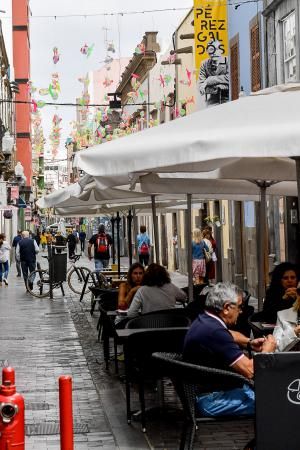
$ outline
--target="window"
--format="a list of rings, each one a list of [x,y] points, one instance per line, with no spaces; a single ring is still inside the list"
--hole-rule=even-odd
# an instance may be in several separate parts
[[[250,34],[251,56],[251,89],[253,93],[261,89],[261,65],[260,42],[260,32],[258,19],[256,17],[256,22],[250,29]]]
[[[235,100],[239,98],[240,87],[239,74],[239,37],[237,34],[235,37],[231,39],[230,44],[230,68],[231,90],[231,100]]]
[[[295,12],[293,12],[283,20],[283,46],[284,68],[284,82],[296,80],[296,27]]]

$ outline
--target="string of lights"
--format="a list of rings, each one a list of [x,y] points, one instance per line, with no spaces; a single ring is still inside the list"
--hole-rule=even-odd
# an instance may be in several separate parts
[[[40,15],[31,15],[30,19],[37,19],[50,18],[55,19],[64,18],[83,18],[96,17],[103,16],[101,17],[116,16],[121,16],[138,15],[159,13],[172,12],[182,11],[186,11],[190,10],[193,6],[189,7],[167,8],[159,9],[145,10],[129,11],[109,12],[78,14],[62,14]],[[231,0],[227,2],[227,5],[232,6],[236,8],[245,4],[256,3],[263,1],[264,0]],[[4,16],[0,19],[11,19],[11,16]]]
[[[44,106],[48,105],[53,106],[65,106],[86,107],[109,107],[109,104],[92,104],[82,105],[78,103],[66,103],[50,102],[46,102],[42,104]],[[0,104],[3,103],[28,104],[33,105],[32,101],[11,100],[7,99],[0,99]],[[143,102],[145,103],[134,103],[128,104],[125,106],[136,106],[155,105],[155,103],[149,103]]]

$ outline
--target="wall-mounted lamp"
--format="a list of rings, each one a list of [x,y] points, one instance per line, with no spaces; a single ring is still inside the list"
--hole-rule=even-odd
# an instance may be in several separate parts
[[[12,153],[13,148],[14,144],[14,138],[10,135],[9,131],[6,131],[2,139],[2,151],[4,155],[11,155]]]

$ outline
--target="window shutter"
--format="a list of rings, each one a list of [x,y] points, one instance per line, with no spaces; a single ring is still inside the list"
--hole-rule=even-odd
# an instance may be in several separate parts
[[[231,86],[231,100],[235,100],[239,98],[240,87],[239,84],[239,45],[238,41],[236,41],[231,45],[230,50],[230,64]]]
[[[260,39],[259,24],[257,23],[250,29],[251,63],[251,85],[252,93],[261,89],[261,64],[260,43]]]

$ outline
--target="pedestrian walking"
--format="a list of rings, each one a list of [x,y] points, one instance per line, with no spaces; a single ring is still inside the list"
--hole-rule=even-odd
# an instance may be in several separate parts
[[[77,240],[75,234],[72,232],[68,234],[67,240],[69,256],[69,259],[71,259],[75,254]]]
[[[177,271],[179,267],[178,252],[178,240],[177,229],[175,228],[173,232],[173,236],[172,240],[174,251],[174,262],[175,270]]]
[[[40,245],[41,239],[41,234],[39,229],[38,228],[34,237],[35,240],[39,248]]]
[[[80,231],[79,236],[81,251],[83,253],[85,249],[85,247],[86,233],[84,231]]]
[[[150,254],[150,239],[147,233],[146,232],[146,226],[142,225],[140,227],[140,234],[137,235],[137,243],[138,249],[139,261],[142,265],[147,266],[148,266]]]
[[[93,235],[89,241],[88,248],[88,256],[91,261],[92,257],[91,250],[94,246],[94,251],[95,271],[100,272],[103,268],[107,268],[109,265],[110,251],[110,247],[112,243],[112,239],[110,235],[105,231],[105,227],[102,223],[99,228],[98,233]]]
[[[2,286],[2,281],[4,282],[7,287],[8,285],[8,279],[7,281],[9,270],[9,265],[10,253],[11,247],[6,240],[6,238],[5,234],[0,234],[0,286]]]
[[[212,227],[209,226],[205,227],[202,234],[203,236],[204,242],[208,245],[211,256],[210,260],[206,262],[206,272],[205,281],[208,283],[213,283],[215,282],[216,274],[216,264],[217,258],[216,254],[217,250],[217,245],[216,241],[213,237],[212,232]]]
[[[204,278],[206,274],[206,267],[205,252],[209,251],[208,247],[202,238],[202,234],[200,228],[193,229],[192,252],[193,277],[195,284],[204,284]]]
[[[40,251],[35,240],[29,238],[29,231],[22,231],[22,240],[20,240],[17,246],[16,253],[16,258],[20,261],[24,280],[27,291],[28,289],[28,276],[31,272],[35,270],[36,266],[36,254]],[[32,283],[30,283],[29,288],[32,289]]]
[[[41,234],[41,238],[40,241],[42,248],[43,251],[45,251],[47,244],[47,237],[45,233],[45,232],[44,230]]]
[[[19,242],[22,238],[22,230],[18,230],[17,234],[13,239],[12,246],[15,250],[14,249],[15,253],[16,266],[17,272],[17,277],[21,277],[21,267],[20,262],[16,257],[16,249]]]

